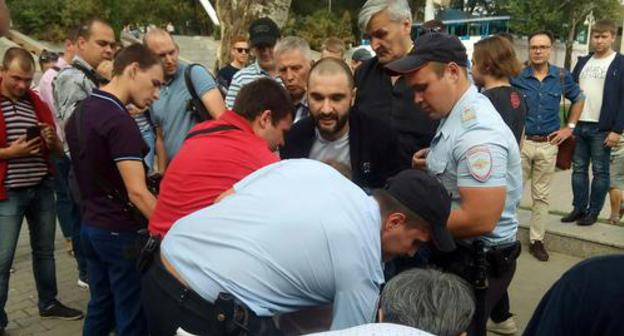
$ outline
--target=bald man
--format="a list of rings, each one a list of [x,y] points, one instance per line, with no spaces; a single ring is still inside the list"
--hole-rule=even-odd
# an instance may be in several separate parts
[[[187,132],[198,122],[187,108],[187,104],[192,97],[185,83],[185,71],[188,66],[183,63],[179,62],[179,48],[169,33],[161,29],[152,29],[144,37],[144,44],[154,53],[160,57],[163,63],[167,82],[161,91],[160,98],[150,107],[150,116],[153,124],[156,128],[156,154],[158,158],[158,167],[162,172],[181,147]],[[190,78],[194,89],[212,118],[217,119],[225,110],[225,104],[217,86],[215,78],[204,68],[200,66],[193,66],[190,72]]]

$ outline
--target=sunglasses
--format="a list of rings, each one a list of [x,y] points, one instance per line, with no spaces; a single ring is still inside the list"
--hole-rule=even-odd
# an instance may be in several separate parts
[[[249,53],[249,50],[251,49],[247,48],[235,48],[235,50],[239,53]]]

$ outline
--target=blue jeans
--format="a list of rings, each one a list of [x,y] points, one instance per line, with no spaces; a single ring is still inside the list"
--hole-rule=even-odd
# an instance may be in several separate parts
[[[0,202],[0,327],[5,327],[7,323],[7,316],[4,308],[7,301],[10,272],[23,220],[26,219],[29,228],[33,270],[38,296],[38,308],[42,310],[53,304],[57,295],[57,285],[55,272],[54,246],[56,223],[56,218],[53,183],[51,178],[46,178],[38,185],[33,187],[11,190],[7,190],[7,199]]]
[[[88,268],[90,291],[90,298],[82,335],[108,335],[114,328],[118,336],[135,335],[147,335],[147,327],[141,301],[141,275],[136,266],[136,257],[132,257],[127,253],[136,245],[137,233],[113,232],[105,229],[93,227],[86,224],[82,226],[82,245],[87,262]]]
[[[79,207],[74,200],[69,189],[68,180],[68,176],[71,165],[71,161],[64,153],[62,157],[55,156],[54,161],[56,172],[54,180],[54,184],[56,195],[56,210],[58,218],[64,237],[71,237],[75,259],[76,259],[79,273],[79,278],[84,281],[87,279],[87,269],[82,250],[80,247],[80,237],[81,217]]]
[[[149,148],[149,153],[145,156],[144,161],[148,168],[148,174],[153,172],[155,152],[155,148],[156,136],[152,127],[141,130],[141,134],[144,140]]]
[[[610,153],[611,149],[603,144],[609,132],[599,130],[597,123],[579,122],[574,131],[576,138],[576,146],[573,157],[573,163],[572,186],[574,198],[573,203],[574,208],[583,211],[587,211],[594,215],[598,215],[602,208],[610,185],[609,175]],[[591,161],[593,177],[590,190],[588,170]]]

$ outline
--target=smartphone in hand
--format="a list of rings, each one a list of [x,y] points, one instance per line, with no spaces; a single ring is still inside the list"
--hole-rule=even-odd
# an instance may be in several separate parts
[[[35,138],[39,137],[41,134],[39,126],[31,126],[27,128],[26,133],[26,141],[30,141]]]

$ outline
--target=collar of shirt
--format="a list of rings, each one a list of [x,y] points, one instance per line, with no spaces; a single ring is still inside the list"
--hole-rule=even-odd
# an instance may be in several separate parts
[[[477,91],[475,86],[471,85],[469,88],[455,104],[447,117],[441,120],[438,133],[443,137],[446,138],[452,133],[452,128],[456,126],[457,122],[461,117],[463,108],[464,108],[469,97],[479,92]]]
[[[524,69],[521,76],[527,79],[534,78],[534,71],[533,67],[529,65]],[[558,67],[554,65],[550,64],[549,65],[549,70],[547,76],[544,78],[552,76],[554,77],[558,77],[559,73]]]
[[[98,89],[94,89],[91,95],[91,96],[99,99],[106,100],[114,104],[118,107],[120,111],[127,113],[129,113],[128,112],[123,103],[115,96],[107,92]]]
[[[78,55],[75,55],[72,61],[72,63],[77,63],[83,66],[87,69],[93,71],[95,71],[95,69],[82,58]]]
[[[226,110],[219,118],[219,120],[235,126],[245,132],[251,134],[255,134],[251,125],[250,122],[243,117],[231,110]]]

